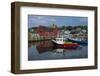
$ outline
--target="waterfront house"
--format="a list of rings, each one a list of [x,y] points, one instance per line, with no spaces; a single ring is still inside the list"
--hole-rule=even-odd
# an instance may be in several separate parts
[[[43,37],[48,38],[55,38],[57,35],[59,31],[57,27],[57,26],[52,27],[48,27],[40,25],[38,28],[37,26],[36,33]]]

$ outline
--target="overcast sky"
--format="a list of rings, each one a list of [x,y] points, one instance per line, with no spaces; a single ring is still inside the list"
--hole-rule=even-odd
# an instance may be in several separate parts
[[[28,27],[30,28],[31,27],[35,27],[41,25],[45,26],[49,26],[53,24],[56,24],[58,27],[61,26],[65,25],[68,26],[66,25],[70,26],[68,25],[72,26],[83,25],[87,25],[88,23],[88,18],[86,17],[81,17],[67,16],[50,16],[36,15],[28,15]]]

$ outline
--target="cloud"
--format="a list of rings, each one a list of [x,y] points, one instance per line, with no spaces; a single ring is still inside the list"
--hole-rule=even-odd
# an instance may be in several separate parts
[[[29,15],[28,17],[28,21],[29,25],[28,23],[29,27],[39,26],[38,25],[48,26],[54,24],[59,25],[57,26],[67,25],[65,24],[74,26],[77,25],[81,25],[81,24],[85,25],[83,24],[87,25],[88,23],[88,17],[69,17],[71,16],[65,17],[52,16],[48,16],[36,15]]]
[[[30,16],[29,18],[29,22],[30,26],[33,25],[38,25],[36,26],[41,25],[47,26],[52,23],[56,23],[58,21],[56,19],[49,16]]]
[[[45,17],[39,16],[35,17],[38,19],[43,19]]]
[[[54,22],[58,21],[56,19],[52,18],[52,19],[47,20],[53,22]]]
[[[79,21],[83,22],[87,22],[88,18],[86,17],[84,17],[79,19],[81,20]]]

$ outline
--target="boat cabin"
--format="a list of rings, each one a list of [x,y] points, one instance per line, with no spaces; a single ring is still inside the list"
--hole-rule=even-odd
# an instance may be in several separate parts
[[[63,44],[64,42],[64,38],[57,38],[54,40],[58,43]]]

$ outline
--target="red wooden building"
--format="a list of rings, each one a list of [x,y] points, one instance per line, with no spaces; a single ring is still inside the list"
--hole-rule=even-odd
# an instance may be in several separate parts
[[[57,37],[57,35],[59,31],[60,30],[56,27],[58,26],[48,27],[47,27],[40,25],[41,26],[37,27],[36,33],[43,37],[48,38],[53,38]]]

